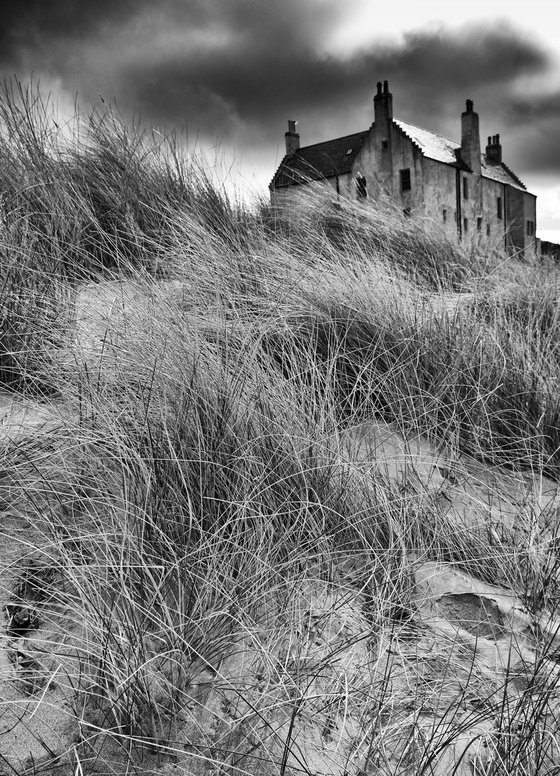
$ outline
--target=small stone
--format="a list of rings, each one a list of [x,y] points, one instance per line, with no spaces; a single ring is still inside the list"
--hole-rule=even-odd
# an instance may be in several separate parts
[[[6,605],[5,609],[8,619],[8,625],[6,630],[7,636],[20,637],[24,635],[33,628],[38,627],[37,618],[29,608],[18,605]]]

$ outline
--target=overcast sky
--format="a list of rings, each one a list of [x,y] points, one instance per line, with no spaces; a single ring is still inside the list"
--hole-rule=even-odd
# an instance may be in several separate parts
[[[215,148],[226,166],[233,159],[234,178],[241,171],[240,186],[264,192],[284,151],[284,135],[287,119],[297,119],[303,145],[368,128],[373,119],[372,99],[377,80],[389,80],[396,116],[460,141],[460,115],[467,98],[473,99],[481,120],[481,139],[500,132],[505,161],[538,197],[539,235],[560,241],[560,20],[552,0],[472,2],[432,1],[401,3],[373,0],[31,0],[17,3],[13,0],[0,10],[0,77],[28,80],[31,75],[64,106],[72,104],[77,93],[80,106],[116,101],[122,111],[150,124],[186,131],[190,148],[207,149],[211,159]]]

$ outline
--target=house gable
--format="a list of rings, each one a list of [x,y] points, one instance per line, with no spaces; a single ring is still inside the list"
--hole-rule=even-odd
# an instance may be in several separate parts
[[[422,153],[422,155],[439,162],[456,166],[458,162],[456,152],[457,144],[437,134],[396,118],[392,121],[413,143]]]

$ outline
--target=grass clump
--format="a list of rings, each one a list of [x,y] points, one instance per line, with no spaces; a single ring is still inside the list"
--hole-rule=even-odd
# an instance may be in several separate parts
[[[64,137],[29,94],[4,94],[3,121],[17,131],[3,139],[3,154],[25,183],[6,188],[0,374],[12,402],[2,441],[4,567],[0,569],[6,609],[6,650],[11,668],[3,681],[6,714],[20,737],[1,765],[13,771],[101,773],[361,774],[552,774],[558,769],[558,608],[557,511],[558,451],[556,270],[448,241],[427,224],[380,208],[332,207],[317,196],[293,215],[234,204],[171,143],[122,125],[111,115],[76,121],[74,134]]]

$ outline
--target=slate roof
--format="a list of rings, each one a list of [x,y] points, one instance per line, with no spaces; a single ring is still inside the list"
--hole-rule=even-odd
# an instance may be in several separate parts
[[[498,164],[488,162],[485,155],[483,153],[481,164],[481,171],[483,176],[507,184],[525,191],[527,190],[525,185],[513,171],[504,163]]]
[[[392,122],[401,129],[419,148],[425,157],[456,166],[457,162],[457,158],[455,150],[459,145],[435,133],[396,118]]]
[[[271,183],[272,188],[281,188],[294,184],[334,177],[351,171],[353,162],[369,132],[368,130],[301,148],[295,153],[284,157]],[[458,156],[459,144],[438,134],[396,118],[392,121],[419,149],[424,156],[449,165],[460,166],[460,161]],[[503,163],[499,164],[489,162],[484,154],[481,154],[481,172],[484,177],[524,190],[526,185]]]
[[[368,131],[352,134],[332,140],[300,148],[295,154],[285,156],[280,165],[271,185],[276,188],[309,181],[333,177],[347,173],[351,171],[353,162],[361,148]]]
[[[393,119],[394,123],[416,144],[425,157],[444,163],[457,166],[458,162],[457,151],[461,145],[438,134],[398,119]],[[505,164],[490,163],[486,158],[486,154],[481,154],[481,174],[485,177],[525,190],[526,186],[522,182]]]

